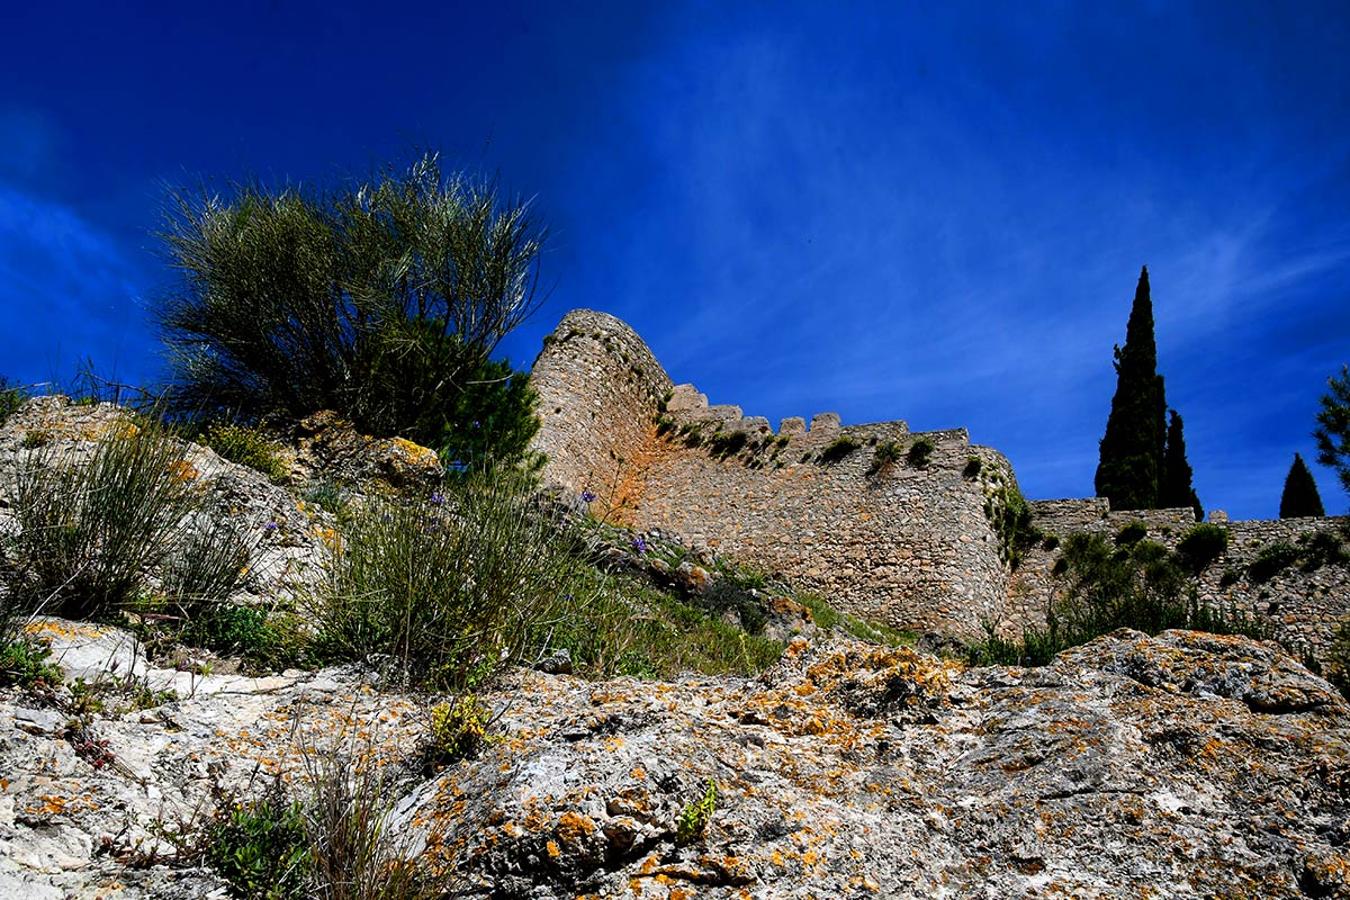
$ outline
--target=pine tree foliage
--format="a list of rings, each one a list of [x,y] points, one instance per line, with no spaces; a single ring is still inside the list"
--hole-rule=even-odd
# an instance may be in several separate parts
[[[1148,272],[1145,266],[1140,275],[1128,323],[1125,345],[1115,349],[1115,367],[1118,378],[1105,433],[1100,445],[1100,460],[1095,479],[1095,493],[1108,499],[1113,510],[1158,508],[1165,444],[1166,409],[1163,380],[1157,373],[1157,356]]]
[[[1326,515],[1314,478],[1299,453],[1295,453],[1294,458],[1284,484],[1279,511],[1280,518],[1289,518]]]
[[[1335,469],[1342,486],[1350,494],[1350,366],[1342,366],[1341,373],[1328,379],[1329,390],[1320,400],[1321,407],[1317,415],[1317,427],[1313,434],[1318,446],[1318,462]]]
[[[1192,483],[1193,471],[1187,459],[1182,418],[1174,409],[1170,414],[1170,420],[1166,436],[1166,444],[1163,459],[1163,471],[1160,488],[1159,504],[1160,508],[1177,508],[1189,506],[1194,510],[1197,522],[1203,519],[1204,512]]]

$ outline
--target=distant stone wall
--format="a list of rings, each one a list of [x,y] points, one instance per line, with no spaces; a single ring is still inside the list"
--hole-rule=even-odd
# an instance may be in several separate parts
[[[1350,565],[1325,565],[1309,573],[1294,565],[1263,584],[1252,583],[1245,571],[1264,549],[1278,542],[1296,546],[1300,538],[1318,532],[1345,529],[1350,520],[1340,517],[1271,520],[1214,521],[1229,532],[1228,550],[1198,576],[1199,599],[1225,610],[1261,617],[1273,627],[1275,638],[1289,646],[1304,649],[1324,657],[1338,624],[1350,614]],[[1104,498],[1031,502],[1037,528],[1062,539],[1075,532],[1099,533],[1112,538],[1128,525],[1137,522],[1146,525],[1148,538],[1171,548],[1196,524],[1190,508],[1111,512]],[[1051,573],[1060,550],[1040,546],[1029,552],[1009,581],[1009,603],[1004,625],[1006,631],[1018,631],[1023,623],[1043,623],[1049,601],[1058,595],[1063,583]]]
[[[977,636],[987,620],[1016,635],[1024,624],[1044,622],[1046,609],[1063,585],[1052,571],[1060,550],[1039,545],[1027,551],[1014,572],[1005,563],[1004,539],[989,522],[1017,484],[1010,464],[997,450],[971,445],[964,429],[912,434],[904,421],[843,426],[835,413],[784,419],[775,432],[768,420],[731,405],[713,405],[692,385],[675,386],[639,336],[622,321],[602,313],[579,309],[566,316],[541,350],[530,378],[540,397],[541,428],[533,445],[548,455],[545,480],[574,495],[591,492],[593,512],[638,529],[664,529],[697,546],[782,574],[848,610],[903,627]],[[1337,525],[1337,519],[1229,522],[1230,550],[1200,576],[1200,596],[1210,602],[1268,618],[1281,640],[1323,654],[1339,621],[1350,614],[1350,566],[1328,566],[1316,572],[1289,571],[1259,586],[1242,577],[1221,584],[1225,570],[1244,571],[1264,546]],[[1195,522],[1190,508],[1113,512],[1103,498],[1032,501],[1035,526],[1061,540],[1078,530],[1113,536],[1131,522],[1144,523],[1150,538],[1172,547]],[[877,448],[891,442],[900,449],[899,460],[872,472]],[[908,460],[907,449],[921,439],[934,449],[924,465]],[[857,448],[831,461],[830,447],[844,438]]]

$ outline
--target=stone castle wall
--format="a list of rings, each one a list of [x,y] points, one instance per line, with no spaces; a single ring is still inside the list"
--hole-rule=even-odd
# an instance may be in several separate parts
[[[621,482],[650,447],[655,431],[655,412],[674,385],[637,334],[610,315],[579,309],[568,314],[548,338],[532,369],[531,382],[539,396],[541,427],[533,446],[548,455],[546,479],[570,492],[590,491],[603,498],[611,498],[621,487]]]
[[[692,385],[674,386],[638,336],[620,320],[589,310],[566,315],[537,360],[531,379],[541,396],[542,427],[534,445],[549,456],[545,478],[568,491],[595,493],[594,511],[639,529],[659,528],[679,535],[688,542],[785,575],[804,588],[823,593],[845,608],[905,627],[971,633],[981,617],[1000,615],[1007,587],[998,542],[986,516],[984,482],[961,474],[972,456],[980,457],[984,471],[1012,473],[1007,461],[994,450],[970,445],[964,429],[912,435],[904,422],[842,427],[836,413],[784,420],[776,432],[763,417],[746,417],[739,407],[711,405]],[[879,445],[892,441],[904,449],[922,437],[934,447],[922,469],[903,459],[869,475]],[[855,440],[858,448],[835,462],[821,460],[821,453],[842,436]],[[724,454],[716,441],[740,443],[744,444]]]
[[[1329,647],[1337,625],[1350,614],[1350,565],[1326,565],[1309,572],[1294,564],[1264,583],[1254,583],[1245,572],[1263,550],[1279,542],[1298,547],[1300,539],[1321,531],[1343,530],[1350,526],[1350,518],[1340,517],[1229,521],[1215,514],[1211,522],[1228,530],[1228,549],[1198,576],[1198,599],[1227,611],[1260,618],[1271,626],[1275,638],[1288,646],[1307,649],[1321,658]],[[1146,527],[1148,538],[1174,550],[1179,540],[1196,524],[1191,508],[1111,512],[1104,498],[1032,501],[1035,525],[1047,534],[1063,538],[1075,532],[1099,533],[1112,538],[1128,525],[1139,522]],[[1063,584],[1051,573],[1060,551],[1041,546],[1029,551],[1009,581],[1009,600],[1004,628],[1015,632],[1025,623],[1042,624],[1049,601],[1058,596]]]
[[[776,431],[764,417],[746,416],[737,405],[713,405],[691,385],[675,386],[637,333],[612,315],[577,309],[566,316],[541,350],[530,378],[540,397],[541,428],[533,446],[548,455],[545,480],[574,495],[593,494],[592,512],[641,530],[665,529],[692,544],[786,576],[803,588],[820,592],[845,609],[902,627],[977,636],[986,620],[1015,635],[1024,624],[1044,622],[1046,609],[1063,585],[1052,571],[1060,551],[1037,545],[1010,572],[993,513],[1017,487],[1010,463],[995,450],[970,444],[965,429],[912,434],[902,421],[843,427],[835,413],[783,420]],[[1279,639],[1323,653],[1338,621],[1350,614],[1350,565],[1326,566],[1313,573],[1291,570],[1259,585],[1223,572],[1244,570],[1264,547],[1337,525],[1334,519],[1229,522],[1230,550],[1201,575],[1201,599],[1269,619]],[[1103,498],[1032,501],[1035,526],[1062,539],[1079,530],[1113,536],[1129,523],[1142,522],[1151,538],[1171,547],[1195,524],[1191,509],[1112,512]],[[900,459],[873,472],[878,447],[891,442],[901,449]],[[921,438],[934,448],[923,466],[909,462],[904,452]],[[857,447],[836,460],[821,459],[841,437]]]

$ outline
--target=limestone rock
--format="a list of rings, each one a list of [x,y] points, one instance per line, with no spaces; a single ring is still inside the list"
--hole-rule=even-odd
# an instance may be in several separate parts
[[[402,778],[390,788],[395,828],[438,837],[482,896],[546,899],[581,896],[652,898],[927,897],[1350,896],[1345,848],[1350,832],[1350,709],[1329,687],[1271,644],[1179,631],[1151,638],[1125,630],[1064,653],[1047,668],[964,668],[907,648],[887,649],[836,638],[819,645],[795,639],[781,663],[757,679],[695,677],[668,684],[619,679],[604,683],[517,669],[483,699],[494,711],[497,740],[428,778],[415,764],[428,725],[419,700],[377,690],[352,668],[248,682],[208,675],[199,689],[151,712],[96,720],[94,728],[117,762],[95,768],[59,733],[33,727],[34,699],[15,690],[0,691],[0,887],[27,896],[95,896],[116,882],[128,897],[208,896],[222,887],[201,869],[128,869],[119,862],[155,847],[154,822],[211,805],[215,784],[248,791],[266,774],[299,773],[303,746],[330,748],[361,728],[375,733],[374,748]],[[705,795],[709,781],[716,785],[716,805],[701,834],[678,841],[680,816]],[[81,659],[79,645],[113,640],[71,627],[65,659]]]

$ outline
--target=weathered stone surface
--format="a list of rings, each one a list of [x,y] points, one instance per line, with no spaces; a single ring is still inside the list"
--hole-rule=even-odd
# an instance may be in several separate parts
[[[0,695],[0,889],[32,896],[204,897],[220,886],[201,870],[127,869],[119,861],[154,847],[153,820],[210,804],[213,784],[256,790],[255,772],[297,774],[303,744],[328,747],[366,729],[398,780],[394,828],[438,833],[482,896],[546,899],[581,896],[657,898],[954,897],[1350,897],[1344,846],[1350,835],[1350,710],[1328,686],[1270,644],[1177,631],[1152,638],[1124,630],[1068,652],[1044,669],[964,669],[914,651],[839,641],[813,647],[799,640],[779,665],[759,679],[693,678],[675,683],[605,682],[517,669],[487,699],[499,716],[484,751],[427,779],[412,764],[427,725],[414,699],[376,691],[351,669],[327,670],[229,694],[204,690],[151,711],[96,722],[117,762],[95,769],[61,736],[20,727],[33,700],[13,690]],[[716,808],[704,834],[682,846],[675,840],[681,811],[704,795],[709,779],[717,785]]]
[[[435,451],[402,438],[376,438],[360,434],[351,424],[332,411],[323,411],[305,418],[295,427],[293,477],[300,482],[326,482],[363,491],[384,489],[428,493],[434,490],[443,476],[443,469]]]

